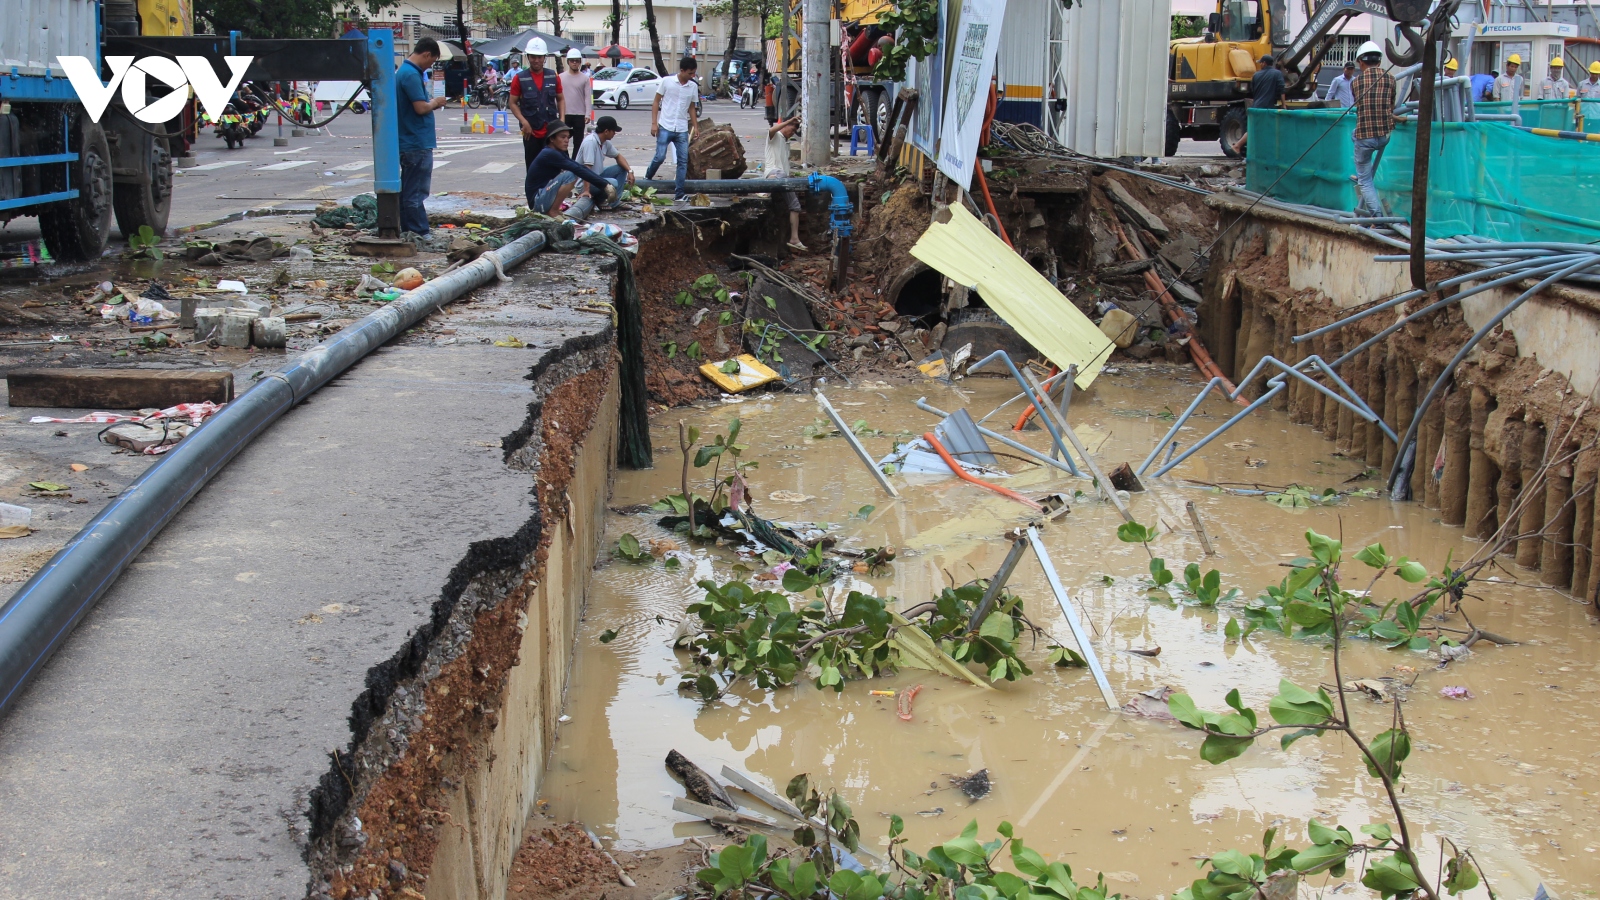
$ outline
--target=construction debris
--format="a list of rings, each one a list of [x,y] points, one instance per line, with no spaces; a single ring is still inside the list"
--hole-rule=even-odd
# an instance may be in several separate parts
[[[234,398],[234,380],[231,371],[204,371],[161,369],[56,368],[14,370],[6,375],[9,406],[17,407],[41,407],[61,409],[159,409],[189,402],[227,403]]]

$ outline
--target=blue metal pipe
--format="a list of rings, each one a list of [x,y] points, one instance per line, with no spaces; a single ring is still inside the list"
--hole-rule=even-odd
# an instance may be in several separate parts
[[[393,33],[387,29],[371,29],[367,39],[369,57],[367,72],[370,83],[371,119],[374,159],[374,191],[378,194],[399,194],[401,185],[393,57]]]
[[[1175,443],[1174,439],[1180,430],[1212,389],[1218,387],[1224,379],[1213,376],[1179,417],[1138,468],[1135,473],[1142,477],[1147,469],[1154,461],[1164,447]]]
[[[1175,459],[1165,464],[1154,475],[1160,477],[1184,461],[1245,417],[1271,400],[1285,389],[1286,384],[1280,380],[1260,398],[1232,417],[1215,431],[1208,435]]]
[[[849,237],[853,230],[853,206],[850,200],[848,187],[836,178],[813,171],[809,176],[810,189],[814,192],[827,191],[830,195],[830,228],[839,237]]]

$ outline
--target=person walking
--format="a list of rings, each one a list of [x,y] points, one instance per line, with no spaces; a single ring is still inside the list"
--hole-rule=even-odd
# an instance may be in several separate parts
[[[1357,56],[1361,71],[1353,85],[1356,126],[1353,136],[1355,167],[1359,198],[1356,212],[1380,216],[1385,214],[1374,184],[1374,172],[1380,153],[1389,141],[1394,124],[1394,111],[1396,99],[1396,83],[1394,77],[1381,67],[1383,52],[1375,42],[1369,41],[1362,45]]]
[[[598,197],[607,202],[615,201],[620,193],[617,187],[569,156],[571,129],[563,122],[557,121],[548,126],[547,143],[526,171],[525,188],[530,210],[543,214],[559,213],[561,205],[571,194],[580,179],[587,182],[598,190]]]
[[[1516,101],[1521,99],[1523,92],[1523,79],[1518,73],[1522,62],[1520,54],[1513,53],[1507,58],[1505,73],[1496,78],[1494,88],[1494,99],[1498,101]]]
[[[800,119],[798,115],[776,123],[768,129],[765,150],[765,158],[762,177],[769,179],[789,178],[790,142],[799,131]],[[799,232],[802,204],[797,194],[792,191],[781,191],[788,209],[789,227],[789,239],[786,245],[793,251],[806,252],[807,248],[801,241]]]
[[[659,80],[651,111],[651,134],[657,141],[653,160],[647,169],[646,178],[652,180],[665,158],[669,144],[674,148],[676,155],[674,203],[682,203],[688,200],[685,188],[688,167],[689,147],[696,121],[699,98],[699,85],[695,78],[698,62],[691,56],[682,58],[676,78]]]
[[[546,45],[541,38],[533,38],[528,45],[526,66],[511,83],[509,90],[511,111],[520,123],[524,147],[525,166],[531,166],[534,159],[545,146],[549,128],[553,123],[562,121],[565,114],[564,99],[556,73],[545,67]]]
[[[1263,55],[1258,62],[1258,70],[1252,78],[1250,88],[1250,109],[1262,109],[1276,107],[1285,90],[1286,82],[1282,70],[1278,69],[1274,58],[1269,55]],[[1248,130],[1232,147],[1234,155],[1243,155],[1248,139]]]
[[[617,187],[618,196],[606,208],[614,208],[622,204],[621,194],[625,186],[635,183],[635,174],[627,160],[617,150],[611,140],[622,130],[614,117],[608,115],[599,117],[595,125],[595,131],[586,136],[574,159]],[[615,159],[615,164],[606,165],[606,159]]]
[[[1357,73],[1356,63],[1352,61],[1346,63],[1341,73],[1333,78],[1326,91],[1325,100],[1336,103],[1339,108],[1347,108],[1354,105],[1354,99],[1352,86]]]
[[[437,41],[429,36],[416,41],[412,52],[402,63],[395,76],[395,85],[401,173],[400,207],[401,231],[424,235],[430,231],[424,201],[430,193],[434,149],[437,145],[433,111],[444,106],[447,101],[444,97],[432,97],[425,74],[439,58],[440,51]]]
[[[1539,99],[1549,100],[1554,99],[1567,99],[1573,90],[1571,83],[1566,78],[1564,72],[1564,60],[1558,56],[1550,60],[1548,74],[1541,84]]]
[[[572,144],[575,152],[583,139],[592,107],[592,79],[587,72],[582,71],[582,52],[573,46],[566,53],[566,69],[559,77],[564,112],[563,120],[572,130]]]

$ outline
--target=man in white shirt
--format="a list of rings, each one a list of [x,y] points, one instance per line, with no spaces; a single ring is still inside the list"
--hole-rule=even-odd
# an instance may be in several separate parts
[[[697,117],[699,98],[699,86],[695,78],[698,62],[692,57],[686,57],[681,60],[676,78],[659,80],[651,111],[652,124],[651,133],[657,140],[655,154],[646,174],[647,179],[653,179],[664,160],[669,145],[674,147],[676,154],[676,168],[674,202],[682,203],[688,200],[685,188],[688,167],[689,145]]]
[[[1547,78],[1542,80],[1539,99],[1567,99],[1572,89],[1571,83],[1564,76],[1564,60],[1558,56],[1550,60]]]
[[[765,146],[766,154],[763,169],[763,178],[787,178],[789,174],[790,148],[789,143],[798,132],[801,117],[796,116],[777,122],[769,129]],[[789,211],[790,236],[787,246],[797,252],[804,252],[808,249],[800,240],[799,228],[802,206],[798,195],[791,191],[782,191]]]
[[[599,118],[595,125],[595,131],[586,137],[576,155],[576,161],[596,172],[603,178],[613,183],[617,189],[617,198],[604,208],[615,208],[621,205],[624,187],[635,183],[635,175],[628,162],[616,149],[612,140],[621,129],[614,117],[607,115]],[[604,163],[608,159],[615,159],[615,164],[609,166]]]

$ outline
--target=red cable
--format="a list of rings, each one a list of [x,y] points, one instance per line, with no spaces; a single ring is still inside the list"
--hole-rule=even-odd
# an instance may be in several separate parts
[[[953,458],[932,432],[926,432],[923,437],[959,478],[1026,505],[1037,511],[1043,512],[1042,506],[1034,501],[1006,488],[995,485],[972,476]]]

